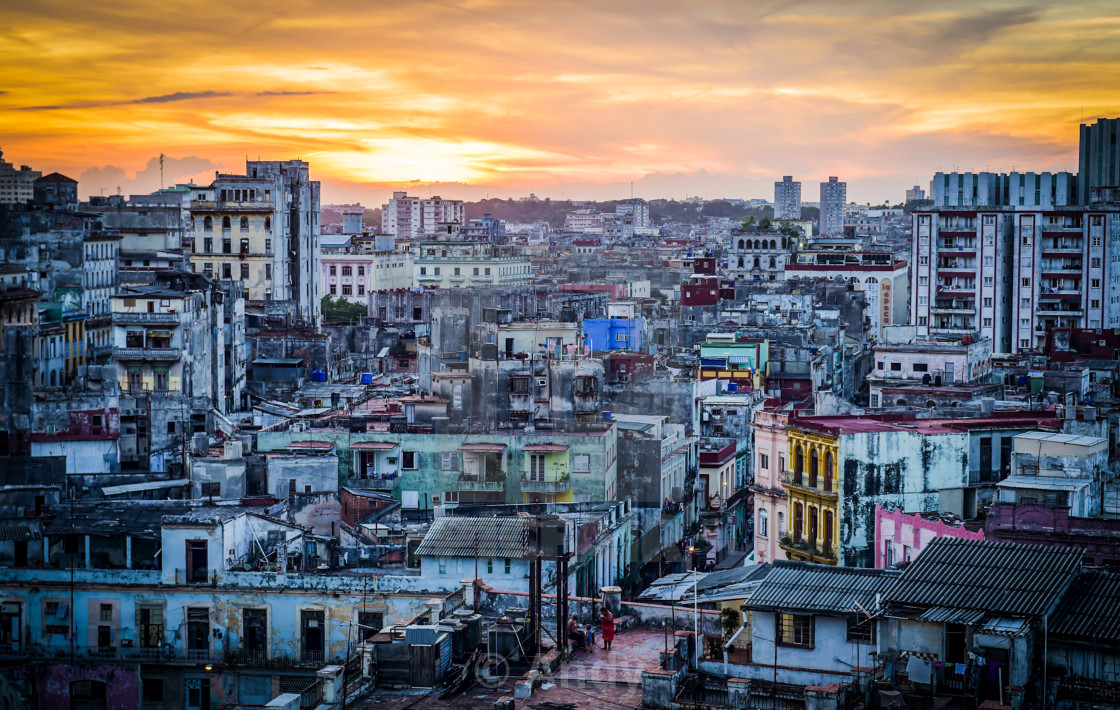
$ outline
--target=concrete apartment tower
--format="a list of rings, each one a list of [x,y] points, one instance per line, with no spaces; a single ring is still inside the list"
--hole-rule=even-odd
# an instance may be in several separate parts
[[[799,220],[801,216],[801,183],[793,180],[792,176],[784,176],[781,182],[776,180],[774,190],[774,220]]]
[[[820,236],[825,237],[838,237],[843,235],[843,209],[846,202],[846,182],[838,182],[838,177],[830,176],[827,182],[820,183]]]
[[[1094,124],[1081,124],[1080,130],[1078,189],[1078,197],[1081,204],[1087,205],[1092,203],[1094,188],[1120,186],[1120,118],[1101,118]]]

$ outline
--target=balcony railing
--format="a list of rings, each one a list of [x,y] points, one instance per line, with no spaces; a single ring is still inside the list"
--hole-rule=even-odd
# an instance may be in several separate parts
[[[350,486],[354,488],[368,490],[393,490],[399,478],[395,477],[390,478],[373,476],[375,477],[357,478],[350,480]]]
[[[161,324],[169,324],[178,325],[180,316],[176,313],[153,313],[141,312],[137,313],[125,312],[116,312],[112,314],[112,321],[116,323]]]
[[[779,545],[786,553],[790,559],[796,559],[827,563],[836,563],[838,552],[836,543],[804,539],[793,539],[787,536],[780,540]]]
[[[565,475],[558,479],[551,481],[534,480],[527,477],[523,478],[522,485],[523,492],[536,493],[562,493],[570,490],[569,476]]]
[[[504,476],[500,478],[496,477],[487,477],[483,478],[469,477],[461,475],[459,481],[459,490],[486,491],[503,491],[505,486]]]
[[[826,483],[829,479],[824,473],[818,474],[814,480],[808,471],[799,472],[788,470],[782,470],[782,481],[785,486],[795,488],[822,496],[834,499],[838,498],[836,490],[826,489]]]
[[[222,660],[222,654],[216,650],[206,649],[189,649],[177,648],[165,645],[157,647],[113,646],[100,647],[76,645],[72,647],[65,640],[59,643],[48,645],[37,644],[15,647],[10,645],[0,646],[0,657],[69,659],[72,654],[76,660],[93,659],[104,662],[114,661],[132,663],[196,664],[202,662],[214,662]]]
[[[119,360],[144,360],[167,361],[176,361],[180,359],[182,355],[182,350],[175,348],[131,347],[133,348],[115,348],[113,351],[113,358]]]

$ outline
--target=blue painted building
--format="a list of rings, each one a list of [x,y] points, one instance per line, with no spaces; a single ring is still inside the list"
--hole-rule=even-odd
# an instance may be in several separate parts
[[[644,347],[644,338],[645,320],[643,316],[634,318],[610,318],[588,319],[583,320],[583,328],[586,341],[591,347],[593,351],[627,351],[642,352]]]

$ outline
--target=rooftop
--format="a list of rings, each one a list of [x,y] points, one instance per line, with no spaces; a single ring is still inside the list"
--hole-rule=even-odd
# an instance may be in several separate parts
[[[1011,616],[1043,616],[1053,608],[1079,572],[1084,551],[1080,549],[943,538],[933,539],[884,596],[886,603],[903,606],[941,609],[947,612],[969,611],[978,613],[977,620],[987,613]]]
[[[1049,624],[1049,634],[1083,640],[1096,644],[1102,641],[1120,644],[1120,614],[1115,613],[1120,606],[1120,572],[1101,569],[1093,569],[1082,572],[1063,599],[1063,604]]]
[[[844,567],[781,560],[773,562],[771,572],[762,579],[748,598],[745,606],[754,609],[790,610],[819,612],[846,613],[861,609],[870,612],[878,605],[878,599],[899,577],[898,571]]]
[[[914,414],[846,415],[824,416],[800,416],[789,420],[789,427],[835,435],[865,433],[910,431],[926,434],[943,434],[980,429],[1036,429],[1041,428],[1060,429],[1061,424],[1053,410],[995,412],[981,417],[962,417],[939,419],[919,419]]]
[[[523,518],[514,516],[510,517],[448,517],[437,519],[415,552],[416,556],[455,557],[514,558],[524,557],[528,544],[528,529]]]

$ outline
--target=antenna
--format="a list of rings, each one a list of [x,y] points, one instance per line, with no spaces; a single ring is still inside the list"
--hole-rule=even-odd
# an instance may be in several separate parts
[[[160,169],[160,189],[163,190],[164,188],[164,155],[162,151],[159,157]]]

